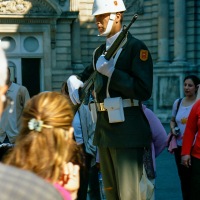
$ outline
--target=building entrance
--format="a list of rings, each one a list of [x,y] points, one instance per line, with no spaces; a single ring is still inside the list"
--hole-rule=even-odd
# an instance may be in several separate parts
[[[41,85],[41,81],[40,83],[41,77],[41,59],[39,58],[22,58],[21,60],[22,70],[21,68],[22,74],[22,85],[24,85],[28,90],[31,97],[34,95],[38,94],[41,90],[40,91]]]

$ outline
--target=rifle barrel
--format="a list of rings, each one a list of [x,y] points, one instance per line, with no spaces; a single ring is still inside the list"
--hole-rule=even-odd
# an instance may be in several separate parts
[[[127,31],[128,31],[128,30],[133,23],[137,20],[138,16],[138,14],[134,14],[134,15],[129,25],[126,27]]]

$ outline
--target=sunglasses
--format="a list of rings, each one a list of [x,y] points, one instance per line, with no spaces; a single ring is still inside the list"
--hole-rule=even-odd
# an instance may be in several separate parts
[[[10,97],[6,96],[6,99],[3,104],[3,110],[6,111],[4,110],[9,109],[9,113],[12,113],[13,112],[14,102]]]

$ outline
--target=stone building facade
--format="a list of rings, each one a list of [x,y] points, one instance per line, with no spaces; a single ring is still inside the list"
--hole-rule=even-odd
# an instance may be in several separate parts
[[[1,45],[6,51],[13,78],[17,83],[26,85],[32,95],[36,94],[41,91],[59,90],[63,81],[73,73],[81,71],[91,62],[93,50],[102,43],[106,39],[98,36],[94,18],[91,14],[93,0],[0,0],[0,37]],[[196,0],[133,0],[124,0],[127,9],[124,19],[124,25],[128,25],[134,13],[138,13],[139,16],[135,23],[131,26],[130,31],[135,37],[144,41],[151,52],[154,64],[154,86],[151,99],[147,102],[153,110],[163,122],[169,121],[172,105],[175,99],[183,95],[183,80],[186,75],[193,73],[200,76],[200,2]]]

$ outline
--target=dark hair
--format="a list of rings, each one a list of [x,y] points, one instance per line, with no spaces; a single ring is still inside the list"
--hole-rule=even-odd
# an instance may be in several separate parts
[[[192,80],[196,88],[198,84],[199,86],[200,82],[200,79],[195,75],[189,75],[185,77],[184,80],[185,83],[185,80],[190,79]]]
[[[67,88],[67,83],[64,81],[61,86],[61,93],[64,93],[65,91],[65,94],[69,95],[68,86]]]

